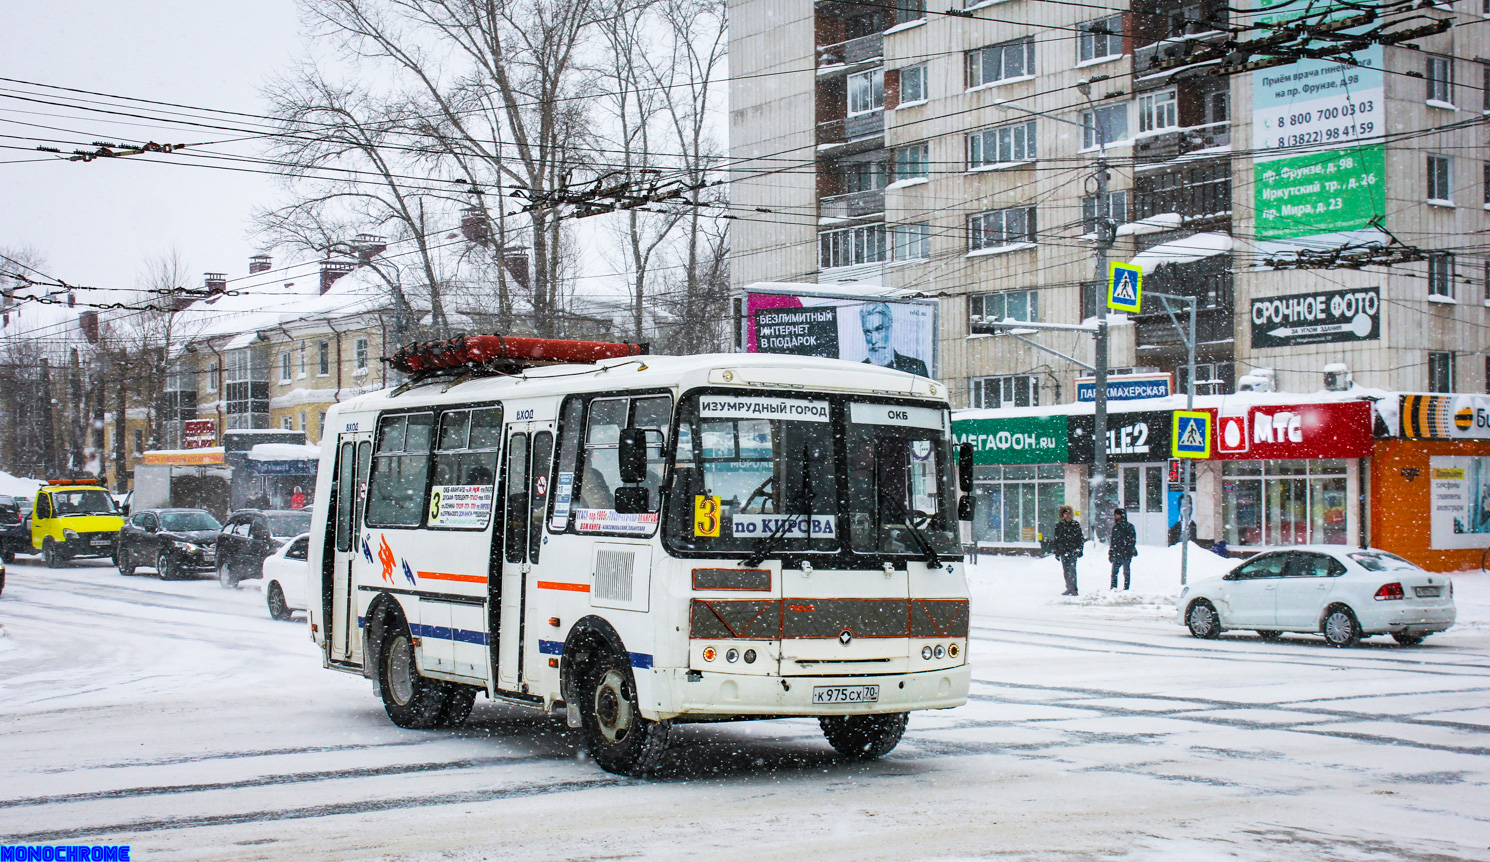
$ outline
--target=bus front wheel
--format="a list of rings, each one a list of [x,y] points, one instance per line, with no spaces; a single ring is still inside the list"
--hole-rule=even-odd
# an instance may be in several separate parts
[[[820,717],[819,723],[826,739],[840,754],[856,760],[868,760],[880,757],[894,749],[902,737],[908,722],[908,713]]]
[[[426,678],[419,673],[411,637],[406,627],[399,624],[384,640],[379,653],[379,689],[387,714],[394,724],[404,728],[425,729],[439,726],[446,710],[448,693],[444,683]]]
[[[629,659],[613,652],[605,652],[588,675],[581,697],[581,718],[587,749],[598,765],[607,772],[631,776],[644,774],[654,768],[666,747],[670,723],[650,721],[641,715],[637,700],[635,683]]]

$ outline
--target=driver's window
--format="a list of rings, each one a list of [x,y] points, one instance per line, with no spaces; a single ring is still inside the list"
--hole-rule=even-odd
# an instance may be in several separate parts
[[[143,516],[142,525],[145,529],[158,528],[158,519],[153,515],[146,514],[148,515]]]
[[[590,402],[585,421],[578,467],[573,481],[575,486],[573,507],[576,513],[575,526],[580,532],[618,532],[649,535],[656,523],[661,500],[661,486],[665,469],[664,452],[672,410],[672,399],[666,395],[629,398],[597,398]],[[621,430],[628,427],[643,429],[647,439],[647,474],[642,484],[649,492],[646,512],[633,515],[615,513],[615,489],[622,485],[619,468],[618,447]]]
[[[1280,553],[1261,556],[1242,565],[1237,571],[1237,579],[1242,580],[1281,577],[1290,555],[1286,553]]]
[[[46,519],[52,517],[52,506],[50,494],[40,496],[36,507],[38,519]]]

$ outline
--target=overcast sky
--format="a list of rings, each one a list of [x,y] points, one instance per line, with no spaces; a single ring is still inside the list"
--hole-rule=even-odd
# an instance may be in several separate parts
[[[187,144],[229,137],[221,131],[168,131],[156,124],[27,101],[46,91],[6,81],[0,87],[0,177],[0,247],[32,246],[45,258],[49,275],[80,285],[133,287],[146,259],[177,247],[198,285],[205,270],[245,276],[249,256],[258,251],[249,219],[253,206],[272,204],[279,192],[272,176],[184,166],[189,160],[168,155],[79,162],[41,160],[29,150],[41,141],[15,140],[17,136],[67,141],[64,150],[93,141],[145,140]],[[258,91],[265,79],[301,53],[303,41],[293,0],[256,0],[234,3],[217,0],[99,0],[0,3],[0,31],[7,35],[0,56],[0,77],[197,106],[262,113]],[[304,278],[307,270],[284,278]]]

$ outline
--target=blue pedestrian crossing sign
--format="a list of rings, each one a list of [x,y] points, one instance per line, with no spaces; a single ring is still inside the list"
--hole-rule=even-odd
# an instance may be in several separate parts
[[[1183,458],[1206,459],[1210,457],[1212,416],[1208,411],[1190,411],[1178,410],[1173,413],[1172,444],[1172,458]]]
[[[1110,263],[1106,306],[1111,309],[1131,313],[1139,313],[1141,308],[1141,284],[1143,271],[1141,267],[1114,261]]]

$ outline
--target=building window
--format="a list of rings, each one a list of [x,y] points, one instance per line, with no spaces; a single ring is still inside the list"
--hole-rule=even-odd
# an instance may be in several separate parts
[[[1081,112],[1082,136],[1082,149],[1089,149],[1124,141],[1129,137],[1129,107],[1127,103],[1100,107],[1090,110]]]
[[[1490,162],[1486,162],[1483,167],[1483,192],[1484,198],[1483,203],[1490,207]]]
[[[1346,524],[1347,481],[1345,459],[1318,459],[1314,460],[1225,461],[1222,468],[1223,536],[1231,547],[1313,544],[1345,544],[1347,539]]]
[[[1208,115],[1207,120],[1208,124],[1218,124],[1228,122],[1230,118],[1229,99],[1229,91],[1223,90],[1211,94],[1207,102]]]
[[[366,370],[368,363],[369,343],[367,337],[360,337],[355,339],[354,344],[354,366],[357,371],[361,371]]]
[[[929,146],[925,141],[907,146],[894,149],[895,181],[927,177],[929,162]]]
[[[330,373],[330,343],[327,341],[322,341],[318,343],[318,376],[328,376]]]
[[[1036,215],[1034,206],[1011,208],[976,214],[969,218],[969,250],[993,248],[1019,243],[1034,243],[1036,235]]]
[[[993,165],[1034,160],[1036,156],[1036,130],[1034,120],[982,130],[967,135],[967,156],[969,169]]]
[[[1487,64],[1482,67],[1482,111],[1486,112],[1490,112],[1490,64]]]
[[[1174,128],[1178,128],[1177,98],[1175,89],[1168,89],[1142,95],[1138,100],[1139,110],[1139,132],[1151,132]]]
[[[293,420],[291,416],[287,415],[281,417],[281,426],[282,430],[293,431]]]
[[[1428,391],[1439,393],[1450,393],[1454,391],[1454,356],[1452,352],[1436,351],[1429,351],[1428,356]]]
[[[1197,363],[1195,395],[1217,395],[1232,394],[1235,378],[1235,370],[1233,361]],[[1181,363],[1176,369],[1177,394],[1183,394],[1187,391],[1189,366]]]
[[[845,191],[850,193],[882,189],[888,184],[888,163],[881,161],[859,161],[845,163],[840,167]]]
[[[307,343],[302,340],[298,344],[299,360],[299,365],[298,378],[304,378],[307,373]]]
[[[325,425],[325,419],[326,415],[325,411],[320,411],[318,414],[318,419],[317,430],[318,434],[324,435]]]
[[[1427,196],[1430,201],[1452,202],[1451,177],[1451,157],[1440,155],[1427,155]]]
[[[884,105],[884,90],[883,69],[859,73],[848,76],[848,113],[852,115],[882,109]]]
[[[255,351],[251,347],[230,351],[226,356],[224,395],[226,420],[225,427],[229,429],[269,428],[269,384],[268,357],[261,351]]]
[[[977,500],[971,529],[974,541],[980,544],[1034,544],[1052,535],[1060,507],[1066,504],[1063,464],[1027,464],[1023,465],[977,465],[974,469],[974,494]]]
[[[307,413],[303,411],[298,414],[299,428],[297,429],[303,433],[307,431]]]
[[[896,23],[900,24],[923,19],[925,15],[925,0],[897,0],[895,5],[896,15]]]
[[[1128,190],[1108,191],[1107,197],[1108,203],[1108,217],[1112,219],[1115,224],[1127,224]],[[1097,234],[1098,198],[1095,194],[1082,197],[1083,234]]]
[[[968,87],[978,87],[1009,79],[1035,75],[1034,42],[1032,36],[967,52]]]
[[[143,454],[144,450],[144,438],[142,429],[137,428],[133,430],[133,441],[134,453],[138,456]]]
[[[280,383],[289,383],[291,379],[292,367],[292,357],[291,352],[287,350],[281,353],[279,357],[280,373]]]
[[[927,100],[926,83],[926,65],[918,65],[900,69],[900,105],[921,103]]]
[[[923,260],[929,258],[929,224],[924,223],[899,225],[894,227],[894,241],[893,260],[900,261]]]
[[[1078,46],[1078,61],[1083,63],[1123,55],[1122,22],[1122,15],[1113,15],[1079,25]]]
[[[1039,378],[1034,375],[1006,375],[1006,376],[974,378],[971,382],[970,405],[975,408],[1021,407],[1039,405]]]
[[[820,233],[820,268],[826,269],[880,262],[887,260],[886,230],[883,223]]]
[[[1486,305],[1490,305],[1490,260],[1487,260],[1485,266],[1485,289],[1483,301]]]
[[[1428,283],[1428,292],[1430,296],[1438,296],[1452,299],[1454,295],[1453,277],[1455,266],[1454,256],[1449,253],[1438,252],[1429,254],[1427,263]]]
[[[1490,356],[1487,356],[1485,362],[1485,392],[1490,395]]]
[[[1009,320],[1028,322],[1034,322],[1039,320],[1038,293],[1035,289],[973,295],[969,297],[969,313],[971,318],[980,318],[986,322]],[[991,380],[1005,378],[985,378]]]
[[[219,379],[221,372],[221,367],[220,362],[215,356],[211,361],[206,374],[206,387],[209,392],[217,392],[220,387],[220,383]]]
[[[1448,104],[1452,104],[1452,68],[1451,59],[1431,56],[1426,58],[1426,100]]]

